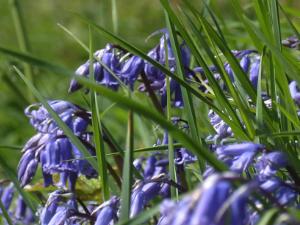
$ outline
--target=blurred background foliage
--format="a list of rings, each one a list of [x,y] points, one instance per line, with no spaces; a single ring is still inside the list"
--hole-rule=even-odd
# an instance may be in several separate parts
[[[20,3],[30,44],[31,53],[48,61],[63,65],[74,70],[88,59],[88,54],[75,41],[57,25],[61,24],[70,30],[84,43],[88,44],[88,28],[74,13],[87,17],[113,32],[111,2],[107,0],[73,1],[69,0],[57,1],[42,0],[38,1],[28,0]],[[24,84],[12,71],[10,65],[15,64],[22,68],[23,65],[0,56],[0,138],[0,157],[7,159],[12,168],[15,168],[20,156],[19,148],[13,149],[12,146],[22,146],[31,137],[34,132],[23,112],[26,106],[30,103],[27,96],[27,90]],[[117,0],[118,26],[118,34],[146,52],[155,46],[159,37],[144,40],[153,32],[164,27],[165,21],[162,9],[158,0],[151,1],[147,0]],[[45,97],[49,99],[64,99],[86,106],[82,92],[71,95],[67,93],[69,82],[67,78],[58,76],[54,74],[34,68],[34,83]],[[220,20],[226,36],[233,48],[250,48],[249,39],[236,21],[229,2],[225,0],[210,0],[209,3]],[[19,47],[10,9],[11,0],[0,0],[0,45],[17,50]],[[105,121],[118,141],[124,142],[124,134],[126,127],[127,113],[114,106],[105,116]],[[143,118],[136,118],[137,137],[136,147],[149,146],[155,143],[157,137],[150,131],[157,129]],[[300,29],[299,10],[300,2],[296,0],[282,1],[282,4],[296,26]],[[99,49],[104,47],[107,40],[95,33],[95,47]],[[201,10],[202,1],[198,0],[191,0],[197,9]],[[250,8],[249,1],[245,0],[244,8]],[[287,37],[291,34],[291,30],[283,30]],[[145,98],[145,105],[148,100],[141,94],[137,93],[138,98]],[[103,100],[106,107],[111,106],[110,102]],[[249,10],[250,17],[252,12]]]

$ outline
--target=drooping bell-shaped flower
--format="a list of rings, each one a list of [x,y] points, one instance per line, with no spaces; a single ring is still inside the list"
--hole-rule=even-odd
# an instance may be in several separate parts
[[[243,50],[239,51],[231,51],[239,62],[241,69],[248,75],[249,79],[252,84],[254,88],[257,88],[258,77],[259,73],[260,61],[261,61],[260,57],[255,50]],[[213,74],[216,80],[220,82],[221,87],[225,90],[227,90],[227,88],[223,81],[221,82],[221,77],[219,73],[220,73],[215,65],[211,65],[213,66],[209,66],[209,69]],[[230,64],[226,62],[224,65],[224,69],[228,76],[232,82],[235,82],[235,75],[233,70]],[[207,78],[206,79],[204,71],[201,67],[197,67],[192,70],[196,73],[200,73],[202,79],[205,83],[209,85]],[[205,86],[200,85],[199,87],[202,91],[206,92],[207,91],[205,87]]]
[[[145,67],[144,72],[150,82],[150,86],[151,86],[153,90],[159,90],[161,97],[161,103],[164,108],[166,105],[167,92],[166,90],[167,86],[166,85],[166,79],[170,79],[170,90],[172,98],[173,106],[178,107],[183,107],[183,101],[180,86],[177,82],[167,76],[159,69],[150,63],[145,61]],[[167,62],[171,72],[175,72],[177,67],[174,52],[172,48],[170,38],[168,33],[165,29],[161,31],[163,35],[160,39],[159,44],[148,53],[148,56],[159,63],[163,66],[166,66]],[[180,57],[181,57],[186,77],[190,76],[189,75],[190,53],[189,49],[183,41],[180,46]],[[145,90],[144,85],[141,85],[139,89],[143,91]]]
[[[56,184],[59,186],[65,187],[68,182],[70,190],[74,190],[76,180],[79,175],[83,175],[89,178],[97,176],[96,172],[90,164],[84,159],[84,155],[72,144],[68,138],[58,126],[46,109],[40,104],[35,104],[28,107],[25,111],[30,118],[31,123],[39,133],[35,135],[27,142],[22,150],[23,154],[18,166],[18,177],[22,187],[23,186],[27,185],[32,179],[36,172],[38,166],[40,163],[44,180],[44,186],[53,185],[52,174],[60,174],[60,181]],[[77,137],[86,145],[88,150],[93,157],[95,153],[91,146],[91,135],[87,132],[87,128],[90,122],[90,113],[66,101],[54,100],[56,101],[49,101],[49,103],[52,108],[61,118]]]
[[[289,48],[291,48],[299,50],[300,42],[300,40],[295,36],[291,36],[284,40],[282,40],[282,44],[285,46]]]
[[[136,185],[132,192],[131,201],[131,208],[130,217],[134,217],[135,216],[145,208],[146,204],[154,198],[160,195],[160,191],[162,187],[163,183],[164,182],[155,181],[151,182],[151,178],[150,180],[142,181]]]
[[[21,195],[19,195],[13,183],[8,183],[10,184],[6,185],[6,181],[2,181],[0,185],[0,199],[4,207],[8,213],[13,223],[13,224],[17,224],[32,225],[36,223],[32,210],[27,206]],[[0,217],[3,217],[2,212],[0,209]],[[4,218],[3,224],[6,224]]]
[[[121,65],[121,68],[119,72],[118,73],[120,77],[120,78],[125,84],[129,84],[131,88],[132,90],[133,88],[134,82],[137,80],[138,76],[138,75],[142,73],[144,69],[144,62],[140,57],[136,56],[131,56],[128,60]]]
[[[166,200],[161,206],[161,210],[162,216],[157,225],[178,225],[182,224],[189,225],[194,225],[198,224],[205,225],[223,225],[225,221],[229,224],[236,225],[246,225],[247,203],[249,192],[243,192],[243,194],[239,194],[229,205],[229,207],[223,209],[229,198],[234,193],[234,189],[231,181],[237,175],[228,173],[227,174],[213,175],[206,179],[201,186],[191,193],[187,195],[178,202],[177,203]],[[220,215],[220,211],[225,209],[224,213]],[[227,221],[226,218],[230,218]]]
[[[90,120],[89,117],[91,116],[87,112],[78,106],[66,101],[60,100],[53,100],[47,102],[53,110],[57,113],[62,120],[75,133],[85,132],[87,126]],[[42,104],[38,103],[37,104],[33,104],[29,106],[25,109],[25,115],[30,118],[30,123],[38,132],[43,133],[53,133],[60,129],[59,128],[45,107]],[[78,118],[81,118],[82,122],[78,127],[78,121],[73,121]]]
[[[81,223],[76,223],[80,214],[76,200],[76,199],[73,193],[67,192],[63,190],[56,190],[50,194],[47,201],[45,205],[41,210],[40,215],[40,221],[41,225],[46,225],[67,224],[79,224]],[[85,216],[82,221],[83,223],[85,218]]]
[[[296,81],[292,81],[289,85],[289,88],[292,99],[294,100],[297,105],[300,105],[300,93],[297,82]]]
[[[233,135],[233,133],[230,127],[223,121],[219,115],[212,110],[210,110],[208,114],[208,118],[209,118],[211,124],[215,130],[216,131],[216,135],[213,135],[215,136],[207,138],[209,139],[211,138],[215,140],[219,139],[223,139],[228,137],[232,137]]]

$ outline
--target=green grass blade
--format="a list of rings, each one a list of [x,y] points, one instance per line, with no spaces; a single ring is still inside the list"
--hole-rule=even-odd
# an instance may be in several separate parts
[[[9,225],[13,225],[13,223],[8,213],[3,204],[1,200],[0,201],[0,206],[1,212],[3,216],[2,219],[0,216],[0,222],[2,222],[2,224],[5,224],[3,220],[4,218]]]
[[[118,34],[118,17],[117,6],[117,2],[116,0],[112,0],[112,16],[113,30],[115,34]]]
[[[219,60],[220,61],[219,66],[221,72],[220,73],[228,88],[235,103],[236,103],[240,113],[242,121],[243,121],[248,131],[250,139],[253,139],[255,133],[253,125],[254,124],[251,120],[251,115],[249,115],[249,110],[250,112],[248,105],[247,96],[241,94],[245,92],[243,91],[244,83],[240,83],[242,82],[237,79],[237,76],[234,72],[235,81],[237,89],[236,91],[234,87],[231,80],[230,81],[229,76],[225,71],[223,64],[224,64],[221,60],[217,53],[218,53],[215,46],[214,41],[216,41],[211,39],[211,35],[207,28],[208,23],[207,22],[205,26],[205,21],[201,21],[201,23],[203,27],[206,32],[206,36],[210,41],[213,46],[213,49],[215,49],[215,54]],[[214,56],[210,53],[209,52],[210,57],[214,62]],[[205,49],[210,51],[208,47]],[[215,65],[218,65],[217,61]]]
[[[277,208],[273,208],[271,209],[270,209],[263,214],[257,225],[272,225],[276,218],[278,214],[279,213]]]
[[[260,41],[255,32],[253,31],[252,26],[254,26],[254,25],[250,23],[245,15],[244,11],[242,8],[239,0],[231,0],[232,6],[234,10],[233,10],[236,14],[237,16],[243,24],[245,29],[248,33],[252,41],[252,42],[256,48],[256,49],[261,50],[263,49],[263,45]]]
[[[270,10],[270,15],[272,22],[273,34],[275,45],[277,45],[278,48],[281,49],[281,33],[280,20],[279,11],[278,2],[277,0],[273,0],[268,2]],[[271,30],[270,27],[269,30]]]
[[[179,45],[177,36],[175,28],[171,21],[167,12],[165,12],[167,24],[167,26],[169,30],[169,34],[172,47],[176,61],[176,71],[181,79],[184,80],[185,74],[182,61]],[[199,140],[199,136],[198,131],[196,125],[197,123],[195,115],[195,111],[192,100],[191,95],[187,88],[182,87],[181,90],[184,101],[184,105],[185,105],[184,109],[183,109],[187,115],[188,121],[193,139],[198,141]]]
[[[292,29],[293,30],[295,35],[296,35],[299,40],[300,38],[300,34],[295,26],[292,22],[288,15],[285,11],[281,5],[281,4],[278,3],[278,6],[281,11],[286,19],[289,25]]]
[[[264,103],[261,96],[262,92],[262,79],[263,65],[265,53],[265,47],[261,56],[261,58],[259,72],[258,80],[257,84],[257,92],[256,109],[256,120],[259,127],[259,130],[262,130],[263,128],[264,121],[263,120],[263,105]]]
[[[171,16],[172,20],[178,28],[185,41],[186,41],[192,52],[198,62],[203,68],[213,90],[216,96],[216,99],[223,108],[228,113],[232,120],[228,120],[228,116],[223,116],[225,115],[220,114],[220,110],[216,111],[214,107],[212,107],[213,110],[220,115],[220,116],[233,130],[236,135],[244,140],[248,140],[250,138],[244,133],[243,126],[240,121],[235,111],[224,94],[223,90],[220,87],[214,77],[208,66],[203,58],[198,46],[197,43],[201,43],[203,47],[207,46],[204,41],[201,34],[197,33],[199,40],[195,40],[186,30],[184,25],[182,24],[177,15],[174,14],[167,1],[161,0],[161,2],[166,10],[167,10],[169,15]],[[211,58],[215,58],[213,54],[211,54]],[[208,54],[211,51],[207,49]]]
[[[140,225],[145,223],[151,219],[154,216],[159,213],[160,208],[159,204],[158,206],[155,206],[140,213],[135,217],[126,221],[121,221],[116,225]]]
[[[258,137],[269,137],[278,138],[285,137],[289,137],[294,138],[292,137],[300,136],[300,131],[280,131],[282,132],[274,133],[270,133],[258,135]]]
[[[26,30],[24,22],[24,17],[21,10],[20,1],[18,0],[10,0],[11,11],[15,28],[19,45],[21,51],[26,53],[30,52],[30,48],[29,41]],[[30,81],[33,82],[33,71],[30,65],[25,63],[24,66],[24,70],[25,74]],[[28,88],[28,99],[33,102],[34,98],[30,90]]]
[[[90,102],[92,114],[92,122],[93,136],[95,147],[96,152],[97,160],[99,175],[101,180],[102,194],[103,201],[105,201],[109,199],[110,195],[109,193],[108,178],[105,153],[104,146],[104,144],[102,136],[101,123],[99,115],[100,112],[98,103],[97,98],[97,93],[91,90],[90,95]],[[92,62],[94,57],[93,52],[94,52],[93,47],[92,29],[89,26],[89,37],[90,49],[89,60]],[[94,76],[94,68],[93,64],[94,63],[90,63],[89,70],[90,74],[89,78],[93,81],[95,81]]]
[[[87,44],[85,44],[72,32],[64,26],[63,25],[58,23],[57,25],[71,37],[87,52],[89,52],[89,50],[88,46],[85,45]]]
[[[175,154],[173,142],[173,137],[168,132],[168,150],[169,170],[169,175],[171,179],[177,183],[176,170],[175,164],[174,161],[174,154]],[[171,121],[171,98],[170,81],[169,77],[166,77],[166,81],[167,101],[167,106],[166,112],[167,120],[170,121]],[[166,36],[164,34],[164,46],[166,62],[166,67],[169,68],[169,62],[168,57],[169,59],[168,53],[168,49]],[[171,198],[172,198],[176,197],[178,200],[178,194],[177,190],[173,187],[171,187]]]
[[[128,113],[127,137],[127,143],[124,162],[123,174],[123,178],[121,196],[121,201],[120,218],[119,218],[122,223],[122,221],[126,221],[128,220],[130,215],[131,197],[132,177],[133,158],[134,140],[134,118],[132,110],[131,109]],[[129,95],[129,99],[131,98]]]

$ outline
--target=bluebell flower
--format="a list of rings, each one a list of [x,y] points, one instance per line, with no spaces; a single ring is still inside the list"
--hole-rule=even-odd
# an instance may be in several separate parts
[[[192,153],[190,151],[183,147],[179,148],[176,148],[175,151],[174,161],[176,165],[180,165],[193,163],[197,161],[197,157]],[[162,141],[158,140],[157,145],[167,145],[168,143],[168,133],[166,130],[163,135],[163,137]],[[176,119],[173,121],[172,122],[178,126],[180,121],[176,121]],[[186,128],[185,126],[182,128]],[[176,141],[173,142],[176,143]]]
[[[35,224],[35,220],[33,212],[31,210],[26,204],[21,195],[18,194],[15,187],[13,183],[8,183],[6,186],[6,181],[2,181],[0,185],[0,195],[2,203],[7,211],[10,217],[13,222],[13,224],[21,224],[28,225]],[[0,218],[2,213],[0,209]]]
[[[286,167],[288,165],[288,161],[286,156],[284,153],[276,151],[268,153],[263,153],[259,158],[258,156],[257,162],[255,165],[256,171],[257,169],[258,174],[261,178],[263,177],[267,179],[268,178],[274,176],[279,169],[282,168]]]
[[[131,201],[131,206],[130,217],[134,217],[135,216],[145,208],[146,204],[147,204],[154,198],[160,195],[163,185],[165,184],[163,179],[159,179],[163,177],[162,173],[161,175],[155,176],[154,176],[150,179],[146,179],[143,181],[138,182],[132,192]]]
[[[166,200],[161,206],[162,216],[157,225],[182,225],[180,224],[191,225],[199,224],[204,225],[223,225],[227,217],[228,219],[226,224],[239,225],[247,225],[244,221],[246,219],[247,209],[247,200],[249,193],[237,196],[234,200],[225,214],[220,216],[220,211],[229,198],[234,192],[233,186],[230,180],[237,176],[234,174],[229,173],[225,174],[215,174],[206,179],[201,186],[200,186],[194,191],[183,198],[177,203],[170,202],[170,200]],[[241,218],[244,214],[245,218]]]
[[[300,106],[300,93],[297,82],[296,81],[292,81],[291,83],[290,81],[289,87],[290,93],[292,98],[298,106],[299,104]]]
[[[210,110],[208,114],[208,118],[209,118],[211,124],[215,130],[217,134],[212,137],[208,137],[211,138],[214,140],[223,139],[228,137],[232,137],[233,135],[233,133],[231,129],[221,118],[221,117],[212,110]]]
[[[290,48],[296,49],[299,50],[300,43],[299,39],[295,36],[292,36],[287,38],[283,40],[282,39],[282,44],[287,47]]]
[[[252,62],[250,68],[249,74],[249,78],[251,82],[255,89],[257,88],[258,79],[260,66],[261,61],[260,56],[256,56],[252,58]]]
[[[185,148],[179,148],[176,152],[175,164],[178,165],[189,164],[193,163],[197,161],[197,157]]]
[[[152,177],[154,173],[155,169],[155,165],[157,161],[156,157],[153,155],[149,157],[148,157],[146,161],[144,172],[144,178],[147,178],[145,179]]]
[[[106,69],[107,68],[114,73],[116,73],[120,70],[119,66],[120,66],[119,58],[118,58],[114,48],[111,44],[107,44],[105,48],[97,51],[94,54],[95,59],[91,62],[89,60],[85,63],[78,67],[78,68],[75,73],[76,75],[80,76],[89,77],[90,74],[89,69],[91,63],[92,63],[94,72],[94,77],[95,81],[107,87],[111,88],[115,90],[118,88],[119,84],[115,77]],[[69,92],[74,92],[78,90],[82,87],[74,78],[70,83]],[[101,64],[105,65],[105,67],[102,65]],[[101,63],[100,65],[99,60]]]
[[[134,82],[137,80],[138,76],[138,75],[142,73],[144,69],[144,62],[140,57],[136,56],[131,56],[128,60],[121,65],[121,69],[118,71],[118,75],[119,75],[121,80],[126,84],[129,84],[131,88],[132,90],[133,88]]]
[[[173,94],[173,106],[179,108],[183,107],[183,98],[181,92],[180,86],[175,80],[171,79],[168,77],[164,78],[170,80],[170,91],[171,97]],[[161,101],[162,107],[164,107],[165,108],[167,104],[167,96],[166,83],[165,83],[161,90]]]
[[[142,167],[143,161],[146,159],[144,157],[140,157],[135,159],[134,158],[133,165],[138,171],[142,172],[143,168]]]
[[[89,178],[96,177],[97,175],[96,171],[93,168],[84,157],[82,153],[70,142],[68,138],[64,137],[59,137],[51,135],[46,134],[46,138],[44,138],[45,134],[41,136],[41,144],[32,149],[24,149],[24,153],[20,161],[18,168],[18,176],[22,186],[24,186],[29,183],[32,179],[35,173],[37,168],[37,164],[40,162],[44,178],[44,185],[48,186],[53,184],[52,175],[57,173],[60,174],[60,182],[57,186],[66,186],[67,182],[69,182],[69,187],[72,191],[75,187],[75,183],[78,175],[83,175]],[[91,155],[95,155],[95,151],[88,148]],[[34,161],[34,168],[31,166]]]
[[[61,197],[60,195],[64,193],[62,190],[57,190],[50,194],[46,204],[42,210],[40,214],[40,221],[42,225],[45,225],[49,223],[53,216],[54,216],[57,209],[59,205],[58,203],[61,201]]]
[[[105,48],[97,51],[94,54],[95,59],[91,62],[89,60],[78,68],[75,73],[79,76],[89,77],[89,67],[92,62],[94,73],[94,78],[96,82],[102,85],[117,91],[121,81],[129,85],[133,90],[134,83],[137,79],[139,74],[144,70],[144,61],[140,57],[136,56],[124,57],[126,56],[124,50],[120,50],[111,44],[107,44]],[[79,90],[82,86],[74,79],[70,82],[69,92],[73,92]]]
[[[167,199],[160,204],[160,212],[161,216],[158,221],[157,225],[166,225],[170,224],[169,221],[170,217],[168,216],[173,213],[174,213],[174,211],[176,204],[174,201]],[[181,203],[180,201],[179,205]]]
[[[118,197],[114,196],[109,200],[105,202],[95,209],[92,213],[92,215],[96,215],[96,220],[95,225],[107,225],[114,224],[118,219],[118,212],[120,204],[120,200]]]
[[[220,146],[217,147],[215,151],[217,155],[217,157],[228,165],[231,171],[233,171],[237,173],[241,173],[245,172],[254,161],[256,155],[264,149],[264,146],[262,145],[249,142],[244,142],[246,143],[238,143]],[[206,177],[210,175],[214,170],[210,167],[208,167],[208,168],[204,175]]]
[[[255,50],[243,50],[239,51],[231,51],[239,62],[242,69],[246,74],[248,74],[250,82],[251,82],[255,89],[256,87],[257,89],[258,74],[259,76],[260,57]],[[233,83],[235,80],[235,76],[233,71],[229,63],[225,63],[224,68],[230,79]],[[221,77],[218,70],[217,70],[216,66],[212,65],[213,66],[209,66],[209,69],[213,74],[216,80],[220,81]],[[197,67],[192,70],[196,73],[200,73],[201,76],[203,81],[207,84],[208,84],[208,82],[205,76],[204,70],[201,67]],[[206,88],[204,86],[200,85],[199,87],[201,91],[207,92]],[[221,81],[221,85],[224,90],[227,90],[227,87]]]
[[[119,63],[118,59],[114,53],[110,52],[105,52],[107,53],[104,53],[101,60],[102,60],[103,64],[105,64],[115,75],[119,68]],[[119,86],[119,82],[118,81],[109,71],[104,68],[103,69],[103,78],[97,82],[102,85],[108,87],[114,90],[117,90]]]
[[[56,190],[50,194],[46,203],[44,207],[41,209],[40,214],[40,221],[41,225],[45,225],[68,224],[82,224],[76,222],[80,220],[81,213],[79,210],[76,199],[74,193],[63,191],[65,190]],[[81,222],[85,221],[86,222],[89,220],[84,216]]]
[[[53,100],[47,102],[51,107],[69,127],[75,133],[81,133],[86,131],[86,128],[90,120],[90,114],[78,106],[66,101],[60,100]],[[59,129],[56,123],[43,105],[39,103],[28,106],[25,110],[25,115],[30,118],[30,123],[38,132],[43,133],[56,133]],[[82,121],[79,127],[78,122],[73,120],[80,118],[85,121],[84,126]]]
[[[297,196],[296,191],[291,184],[289,180],[284,181],[276,174],[281,170],[288,166],[288,161],[286,155],[282,152],[277,151],[267,152],[263,145],[247,142],[245,143],[224,145],[216,148],[215,152],[218,158],[224,162],[229,166],[230,170],[242,175],[243,171],[257,183],[257,188],[265,191],[268,195],[273,196],[273,199],[283,206],[295,203]],[[204,177],[210,177],[215,171],[209,166],[204,174]],[[249,168],[252,168],[252,174],[249,173]]]
[[[151,86],[153,90],[159,90],[159,94],[161,95],[161,102],[163,109],[166,105],[166,97],[167,99],[166,90],[166,79],[170,79],[170,90],[172,97],[173,106],[178,107],[183,107],[183,101],[180,86],[177,82],[162,73],[162,71],[148,62],[145,62],[145,67],[144,72],[150,82],[150,86]],[[161,31],[164,33],[160,40],[159,44],[148,53],[148,56],[161,64],[161,65],[166,66],[166,62],[168,61],[169,67],[171,72],[176,72],[176,62],[173,50],[172,49],[170,40],[168,32],[165,30]],[[180,46],[180,50],[182,61],[185,71],[187,78],[190,78],[189,68],[190,60],[190,50],[184,42]],[[144,92],[145,86],[141,85],[139,89]],[[168,59],[166,59],[166,51],[165,46],[167,47]]]
[[[87,62],[78,67],[76,71],[75,70],[75,74],[79,76],[88,77],[89,73],[89,61],[87,61]],[[76,91],[80,89],[83,86],[76,81],[78,80],[72,79],[70,83],[70,86],[68,91],[71,93]],[[94,74],[99,74],[98,69],[97,67],[96,69],[94,65],[94,71],[96,71],[98,72]]]
[[[14,195],[14,186],[12,183],[8,185],[3,191],[1,198],[2,203],[5,209],[8,210],[11,205]]]
[[[67,183],[69,184],[69,189],[74,190],[77,177],[80,175],[84,175],[89,178],[96,177],[97,173],[84,157],[82,153],[73,145],[53,120],[46,109],[40,104],[35,104],[28,107],[25,111],[30,118],[31,123],[39,133],[35,135],[27,142],[22,150],[23,154],[18,166],[18,177],[22,186],[28,185],[37,171],[38,164],[41,164],[42,172],[44,179],[44,185],[48,186],[53,184],[52,177],[53,174],[60,174],[60,182],[56,185],[66,187]],[[91,155],[95,155],[94,149],[91,149],[91,135],[88,133],[87,128],[90,122],[90,113],[77,106],[65,101],[54,100],[48,102],[53,109],[62,119],[66,123],[76,136],[83,141]]]

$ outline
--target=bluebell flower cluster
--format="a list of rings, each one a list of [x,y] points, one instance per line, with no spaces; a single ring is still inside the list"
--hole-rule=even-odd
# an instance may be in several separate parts
[[[179,84],[175,81],[165,76],[165,74],[159,69],[148,62],[143,60],[137,56],[129,54],[123,50],[111,44],[107,44],[105,48],[97,51],[94,54],[94,58],[93,62],[88,61],[80,66],[75,73],[80,76],[89,77],[90,72],[89,71],[90,65],[92,62],[94,73],[94,80],[98,83],[114,90],[117,90],[121,81],[132,89],[136,80],[142,72],[146,76],[150,86],[153,90],[158,92],[161,97],[161,103],[163,107],[165,107],[167,98],[166,91],[166,79],[170,79],[170,90],[173,97],[173,103],[175,107],[183,107],[183,100]],[[176,68],[176,63],[169,36],[167,31],[163,30],[164,35],[160,39],[159,44],[149,51],[147,55],[165,67],[167,61],[171,72],[175,72]],[[187,74],[187,78],[191,78],[191,74],[189,69],[190,59],[190,53],[189,49],[184,42],[180,46],[182,61]],[[73,92],[76,91],[82,87],[74,78],[70,83],[69,92]],[[137,88],[141,91],[147,91],[146,85],[143,83]],[[168,49],[164,49],[166,45]]]
[[[193,194],[189,195],[177,204],[173,205],[169,203],[166,205],[171,205],[170,210],[181,210],[179,205],[183,204],[182,209],[189,206],[191,211],[196,210],[188,217],[182,218],[178,218],[171,213],[167,214],[171,217],[166,219],[165,213],[166,209],[162,209],[162,213],[161,224],[174,224],[169,221],[177,221],[181,219],[187,222],[178,224],[223,224],[225,219],[220,216],[225,215],[225,209],[229,211],[229,206],[231,207],[230,224],[239,224],[243,225],[250,224],[255,224],[252,217],[258,217],[257,212],[250,207],[249,203],[250,199],[259,208],[262,203],[260,199],[253,195],[253,191],[260,191],[260,196],[276,206],[284,207],[291,206],[297,207],[297,201],[298,193],[292,181],[283,180],[280,174],[284,174],[288,165],[288,160],[284,153],[277,151],[268,151],[264,145],[248,142],[217,146],[214,150],[219,159],[228,165],[229,169],[234,175],[228,176],[228,173],[220,174],[216,172],[213,168],[208,166],[204,174],[205,181],[196,193],[199,193],[196,201]],[[238,189],[233,184],[236,179],[244,179],[248,179],[246,183]],[[204,207],[204,205],[213,205],[216,207]],[[198,210],[197,204],[202,205]],[[195,218],[196,223],[190,218]],[[206,184],[210,187],[206,190]],[[241,215],[240,219],[237,215]],[[234,189],[237,189],[235,194]],[[231,176],[236,178],[230,178]]]
[[[155,153],[145,159],[143,158],[137,158],[134,162],[134,167],[143,174],[143,180],[138,180],[134,186],[132,193],[131,207],[131,217],[135,216],[144,209],[147,204],[153,199],[160,196],[162,198],[170,198],[170,188],[172,184],[181,192],[184,188],[180,186],[181,181],[178,178],[177,182],[170,180],[169,176],[168,167],[169,161],[167,155],[162,153]],[[197,157],[184,148],[175,148],[174,162],[176,166],[177,171],[184,170],[183,164],[184,165],[190,164],[196,162]],[[165,131],[162,140],[158,139],[155,146],[164,145],[168,145],[168,132]],[[186,122],[177,117],[172,118],[173,123],[186,129],[187,127]]]
[[[154,202],[162,200],[160,217],[150,224],[167,225],[256,225],[263,212],[270,207],[275,206],[283,212],[289,207],[299,207],[299,190],[288,171],[289,163],[285,154],[281,151],[268,149],[265,145],[251,142],[244,142],[224,144],[225,139],[234,137],[231,127],[223,121],[219,115],[210,109],[208,116],[210,123],[216,132],[205,139],[214,143],[209,147],[217,159],[227,165],[229,171],[220,173],[207,164],[204,173],[200,175],[201,184],[193,191],[176,200],[171,200],[171,186],[175,187],[179,194],[183,194],[196,182],[189,180],[193,184],[187,184],[185,175],[192,173],[198,175],[197,157],[184,147],[174,147],[174,161],[176,180],[171,180],[169,174],[169,160],[167,152],[156,152],[137,158],[133,161],[134,168],[142,177],[134,176],[130,199],[130,218],[134,218]],[[43,104],[33,104],[25,109],[25,113],[36,132],[27,142],[22,150],[22,155],[18,167],[18,177],[21,187],[29,186],[40,166],[45,187],[52,186],[55,190],[51,192],[37,214],[40,224],[45,225],[69,224],[76,225],[88,224],[103,225],[112,225],[118,223],[119,219],[121,200],[118,196],[111,195],[109,200],[100,203],[92,197],[83,200],[75,188],[80,175],[86,178],[99,178],[95,170],[57,124]],[[132,90],[153,92],[160,97],[161,107],[165,108],[167,104],[167,79],[169,79],[172,105],[179,108],[184,106],[180,85],[152,64],[114,44],[107,44],[104,48],[95,52],[93,60],[88,60],[76,70],[77,76],[90,78],[99,84],[116,91],[125,84]],[[93,134],[90,130],[91,113],[77,105],[61,100],[48,101],[50,106],[73,133],[87,148],[91,157],[96,157],[93,145]],[[12,184],[4,188],[0,186],[0,195],[2,203],[15,223],[22,221],[24,225],[34,224],[34,216],[21,197],[13,202],[15,190]],[[176,59],[167,30],[161,30],[162,36],[156,46],[146,54],[162,66],[169,66],[169,70],[174,74],[177,69]],[[255,90],[257,87],[261,57],[256,50],[232,51]],[[181,40],[179,47],[186,81],[196,80],[198,84],[200,74],[202,84],[198,88],[205,93],[209,83],[203,68],[199,67],[191,68],[191,53],[185,42]],[[291,81],[289,85],[291,96],[298,105],[300,105],[300,93],[296,81]],[[208,67],[223,90],[227,93],[227,88],[216,66]],[[186,121],[178,117],[172,117],[172,124],[187,132],[189,127]],[[168,131],[164,130],[162,138],[157,140],[155,146],[169,145]],[[235,75],[229,63],[225,62],[224,68],[232,83],[236,81]],[[69,85],[69,92],[74,92],[84,87],[74,78]],[[294,48],[299,44],[297,39],[290,38],[285,41],[286,46]],[[121,173],[116,172],[112,165],[110,171],[115,172],[114,177],[120,179]],[[267,94],[262,94],[262,98],[268,100]],[[136,86],[137,81],[143,82]],[[104,133],[103,138],[107,138]]]
[[[224,174],[216,174],[209,177],[194,191],[186,196],[177,203],[167,200],[164,201],[161,206],[161,217],[158,222],[158,225],[175,225],[180,224],[191,225],[195,224],[208,225],[220,225],[224,224],[241,225],[248,224],[249,220],[247,216],[247,192],[240,194],[234,198],[234,202],[225,208],[225,203],[229,200],[233,193],[233,186],[232,180],[239,178],[233,173],[226,173]]]
[[[57,186],[66,187],[68,183],[71,190],[75,189],[76,180],[79,175],[84,175],[89,178],[96,177],[97,173],[96,172],[84,157],[82,153],[73,145],[49,114],[47,110],[40,104],[34,104],[25,109],[25,114],[30,118],[30,122],[38,133],[29,139],[22,150],[23,154],[18,166],[18,176],[21,186],[24,186],[30,183],[35,174],[39,164],[41,165],[42,172],[45,186],[53,185],[53,181],[52,174],[60,174],[60,180],[57,184]],[[90,114],[81,108],[65,101],[56,100],[54,101],[49,101],[49,104],[52,108],[68,126],[78,138],[88,145],[91,144],[91,135],[87,129],[90,122]],[[90,152],[91,156],[95,156],[94,149],[88,148]]]
[[[41,225],[52,225],[63,224],[67,225],[70,224],[75,225],[88,224],[92,223],[96,225],[108,225],[115,224],[118,220],[118,213],[120,206],[120,200],[117,196],[113,196],[107,201],[98,206],[95,202],[90,202],[86,205],[85,205],[77,199],[75,194],[72,192],[67,192],[62,190],[58,190],[51,193],[45,205],[41,210],[40,215],[40,219]]]
[[[75,73],[80,76],[89,77],[90,75],[90,66],[92,63],[93,73],[93,77],[96,82],[102,85],[117,91],[121,81],[133,88],[134,83],[144,67],[144,61],[140,57],[134,56],[127,56],[125,51],[121,49],[121,50],[111,44],[107,44],[105,48],[97,51],[94,54],[94,59],[91,63],[89,60],[78,68]],[[82,87],[74,78],[70,83],[69,92],[73,92],[76,91]]]
[[[4,207],[8,213],[11,219],[14,224],[21,224],[28,225],[32,224],[37,221],[35,219],[34,213],[26,204],[21,195],[19,195],[15,187],[14,188],[14,184],[8,181],[4,180],[5,181],[0,181],[0,195],[1,201]],[[0,209],[0,217],[2,217],[2,212]]]

